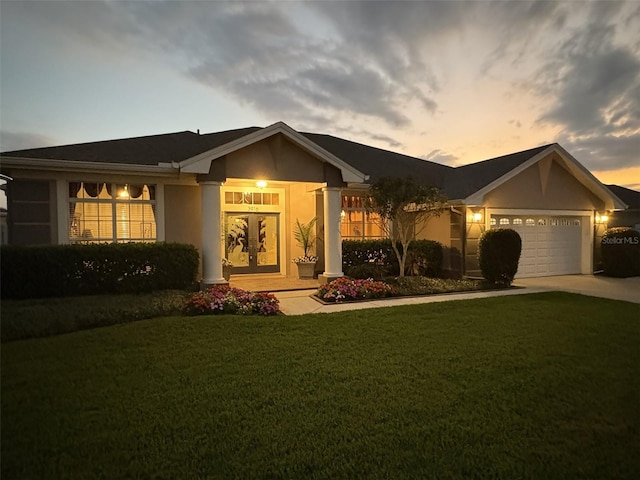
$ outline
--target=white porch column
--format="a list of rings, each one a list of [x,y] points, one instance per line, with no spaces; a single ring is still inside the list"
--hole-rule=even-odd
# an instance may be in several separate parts
[[[222,228],[221,223],[221,189],[222,183],[213,181],[200,181],[201,196],[202,238],[201,255],[202,253],[202,271],[203,275],[201,287],[206,287],[215,284],[220,284],[227,283],[223,276],[221,249]]]
[[[342,250],[340,225],[341,221],[341,188],[335,187],[323,187],[324,225],[324,244],[325,270],[320,279],[322,281],[327,281],[344,276],[342,269]]]

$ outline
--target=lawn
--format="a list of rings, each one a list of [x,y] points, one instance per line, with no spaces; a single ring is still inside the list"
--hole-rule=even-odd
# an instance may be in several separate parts
[[[160,318],[38,339],[12,342],[2,345],[2,478],[245,478],[596,479],[636,479],[640,473],[640,333],[638,305],[563,293],[545,293],[294,317],[221,316]]]

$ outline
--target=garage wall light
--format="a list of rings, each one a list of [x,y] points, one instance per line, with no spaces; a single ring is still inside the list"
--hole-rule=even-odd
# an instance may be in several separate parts
[[[468,222],[473,223],[482,223],[483,219],[483,214],[482,210],[469,210],[468,216],[467,218]]]
[[[609,216],[605,213],[599,214],[601,213],[597,213],[595,219],[595,223],[600,224],[605,224],[608,222],[609,218]]]

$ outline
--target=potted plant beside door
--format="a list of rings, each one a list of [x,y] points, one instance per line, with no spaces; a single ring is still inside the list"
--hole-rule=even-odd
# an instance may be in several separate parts
[[[315,271],[315,265],[318,261],[318,257],[310,253],[315,243],[314,228],[317,221],[317,217],[313,217],[308,223],[301,223],[297,218],[294,230],[294,237],[298,245],[303,249],[304,255],[293,259],[293,262],[297,264],[299,278],[303,279],[308,278],[313,278]]]

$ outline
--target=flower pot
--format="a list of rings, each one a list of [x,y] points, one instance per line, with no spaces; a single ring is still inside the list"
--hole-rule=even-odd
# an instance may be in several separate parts
[[[230,280],[231,272],[231,267],[223,266],[223,275],[224,279],[228,282]]]
[[[315,268],[316,262],[297,262],[298,270],[298,275],[300,279],[310,279],[314,278]]]

